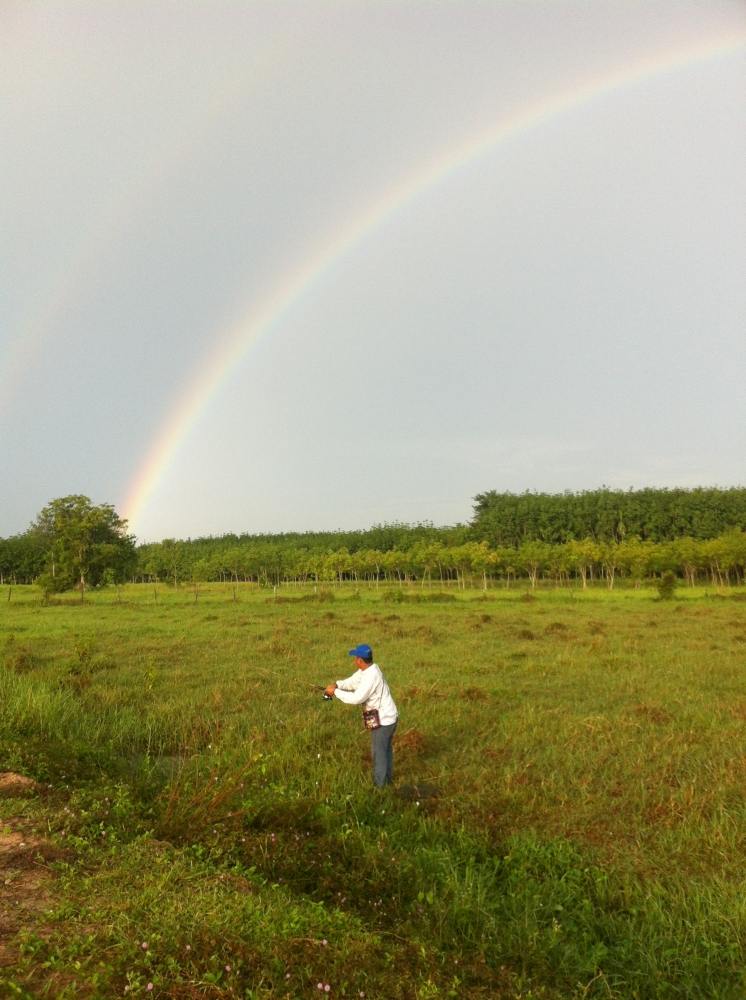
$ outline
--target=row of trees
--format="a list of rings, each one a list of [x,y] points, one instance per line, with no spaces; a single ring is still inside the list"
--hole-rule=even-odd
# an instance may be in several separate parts
[[[485,542],[471,541],[448,545],[440,541],[417,541],[406,548],[349,550],[345,547],[320,552],[288,542],[257,541],[242,545],[221,545],[218,539],[210,550],[199,544],[171,540],[139,548],[136,574],[139,580],[195,583],[212,580],[253,582],[265,585],[278,585],[284,582],[306,582],[338,584],[348,581],[372,584],[380,582],[473,585],[499,581],[509,586],[520,578],[533,587],[545,579],[561,586],[574,582],[583,587],[600,580],[611,589],[619,578],[637,583],[671,571],[691,585],[707,581],[719,586],[746,581],[746,532],[734,530],[712,540],[685,538],[658,543],[629,538],[621,542],[599,542],[588,538],[557,545],[529,540],[516,547],[491,547]]]
[[[601,542],[620,542],[632,537],[655,542],[669,541],[684,537],[699,539],[715,538],[733,528],[746,526],[746,488],[698,488],[689,490],[682,489],[602,490],[561,494],[529,493],[517,494],[488,491],[476,497],[471,528],[475,538],[492,544],[515,547],[528,540],[538,540],[556,544],[588,538]]]
[[[0,581],[38,582],[46,592],[86,587],[132,580],[180,583],[217,580],[277,585],[289,581],[322,583],[361,582],[455,583],[461,586],[495,579],[509,585],[519,577],[533,586],[545,579],[562,585],[575,580],[583,587],[600,578],[611,588],[619,578],[639,582],[671,571],[691,584],[705,579],[719,585],[744,581],[746,570],[746,514],[738,525],[709,538],[686,534],[670,539],[652,539],[618,529],[608,539],[592,534],[553,541],[532,536],[534,522],[527,516],[523,537],[508,545],[496,529],[485,537],[478,503],[489,495],[479,498],[473,525],[437,529],[432,524],[375,526],[367,531],[270,535],[230,535],[183,541],[170,540],[138,546],[111,505],[93,505],[86,496],[70,496],[53,501],[44,508],[26,533],[0,541]],[[511,500],[540,512],[542,495],[528,494]],[[594,498],[605,503],[616,494],[602,491]],[[719,491],[730,495],[745,491]],[[591,494],[575,495],[588,500]]]

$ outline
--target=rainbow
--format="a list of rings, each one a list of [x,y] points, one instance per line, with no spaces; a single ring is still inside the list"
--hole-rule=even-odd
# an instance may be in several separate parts
[[[412,170],[333,234],[297,266],[286,271],[262,299],[252,303],[239,320],[218,338],[219,346],[188,385],[165,420],[131,483],[121,510],[132,526],[158,487],[212,396],[240,363],[251,346],[274,329],[321,277],[341,258],[418,196],[507,140],[538,127],[571,110],[594,103],[615,92],[659,76],[740,51],[746,46],[746,34],[702,42],[651,57],[525,106]]]

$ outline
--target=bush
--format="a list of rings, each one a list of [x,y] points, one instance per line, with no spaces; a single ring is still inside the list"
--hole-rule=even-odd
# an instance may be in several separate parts
[[[668,570],[663,573],[657,585],[658,593],[661,600],[669,600],[674,598],[676,588],[678,583],[676,575],[672,571]]]

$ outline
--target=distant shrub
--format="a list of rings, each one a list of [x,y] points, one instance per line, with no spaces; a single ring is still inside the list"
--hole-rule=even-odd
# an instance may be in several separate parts
[[[660,599],[665,600],[669,600],[674,598],[678,581],[676,576],[672,571],[668,570],[663,573],[657,585],[657,588]]]

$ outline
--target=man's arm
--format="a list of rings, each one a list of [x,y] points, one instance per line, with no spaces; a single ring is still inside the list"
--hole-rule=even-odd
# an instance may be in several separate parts
[[[368,669],[364,671],[359,671],[360,677],[359,681],[356,687],[353,691],[349,691],[338,686],[334,691],[334,695],[341,701],[347,704],[356,705],[364,704],[369,698],[376,684],[378,677],[374,670]]]
[[[325,690],[325,694],[331,697],[334,696],[337,689],[348,691],[354,691],[359,686],[361,675],[361,671],[357,670],[354,674],[347,678],[328,685]]]
[[[358,687],[361,681],[363,671],[356,670],[354,674],[347,678],[336,682],[336,688],[346,691],[355,691]]]

